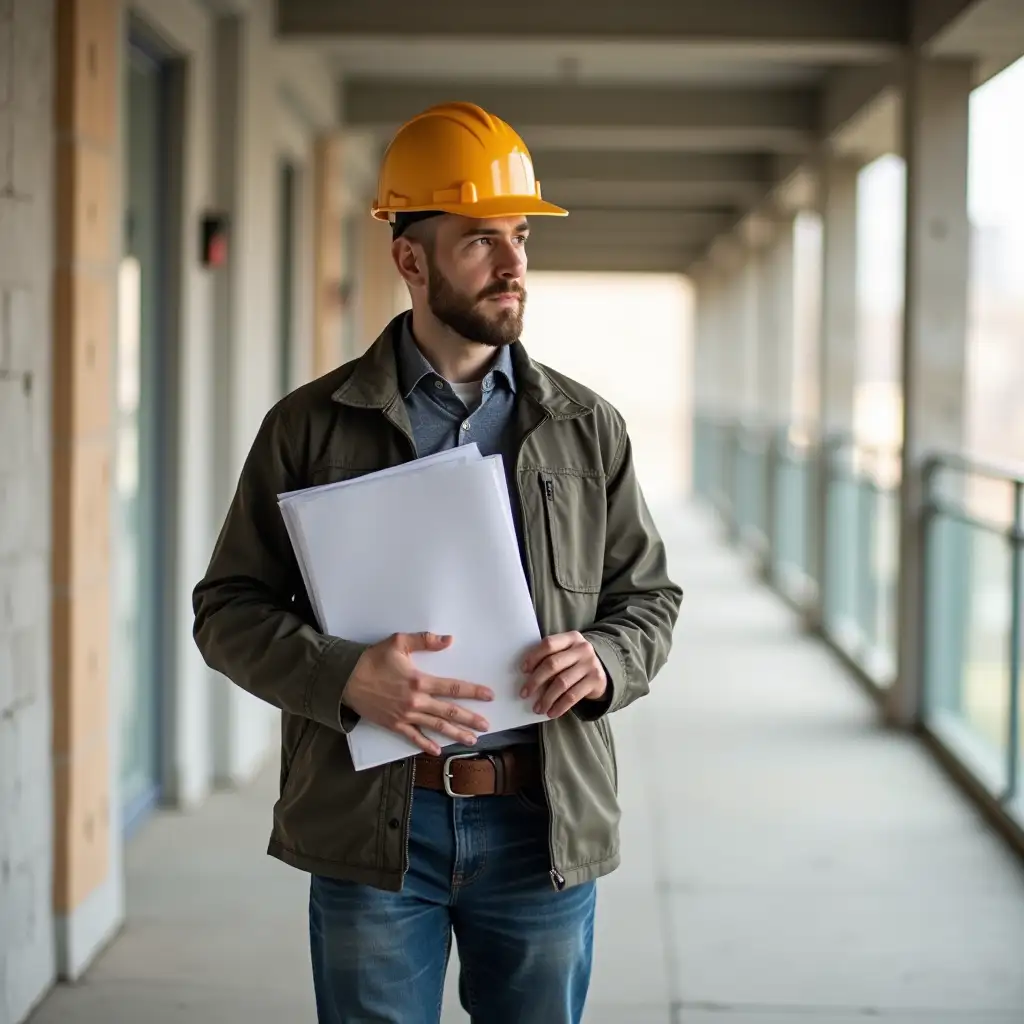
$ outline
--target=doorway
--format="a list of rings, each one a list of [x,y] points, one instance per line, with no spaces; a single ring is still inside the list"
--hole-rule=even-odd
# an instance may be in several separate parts
[[[162,683],[167,669],[164,608],[169,566],[165,554],[170,523],[171,367],[167,349],[171,253],[169,224],[171,148],[169,142],[173,64],[133,37],[127,46],[124,102],[125,120],[124,228],[123,255],[119,271],[119,324],[117,348],[115,598],[114,682],[119,716],[121,809],[124,833],[133,834],[159,800],[161,776]]]

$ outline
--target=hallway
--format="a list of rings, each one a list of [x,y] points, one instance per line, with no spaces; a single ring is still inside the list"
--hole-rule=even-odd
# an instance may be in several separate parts
[[[888,1024],[1021,1024],[1024,1013],[1024,871],[914,740],[878,729],[871,705],[824,647],[800,635],[794,616],[771,593],[755,586],[737,556],[723,547],[704,513],[689,510],[662,518],[676,577],[686,592],[673,660],[657,682],[656,694],[616,717],[624,810],[624,866],[602,885],[589,1024],[855,1024],[869,1019]],[[272,765],[247,790],[215,796],[193,815],[159,814],[127,849],[128,924],[80,985],[56,989],[32,1018],[33,1024],[299,1024],[313,1020],[305,930],[306,878],[263,855],[276,783]],[[450,998],[444,1024],[466,1020]]]

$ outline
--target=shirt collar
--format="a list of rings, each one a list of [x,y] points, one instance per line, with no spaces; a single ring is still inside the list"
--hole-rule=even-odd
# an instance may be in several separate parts
[[[399,390],[403,398],[408,398],[425,378],[439,378],[440,376],[423,353],[415,341],[411,327],[412,314],[407,314],[402,324],[396,348]],[[501,375],[505,380],[510,390],[515,392],[516,388],[513,362],[509,346],[504,345],[499,348],[497,357],[488,374]]]

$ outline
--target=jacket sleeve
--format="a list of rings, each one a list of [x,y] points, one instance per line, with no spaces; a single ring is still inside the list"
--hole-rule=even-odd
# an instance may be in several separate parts
[[[607,522],[604,567],[596,621],[583,633],[603,663],[609,682],[609,691],[603,700],[582,702],[574,707],[580,717],[590,720],[620,709],[648,693],[651,681],[667,660],[683,591],[669,578],[665,547],[647,506],[634,470],[631,443],[624,425],[607,483]]]
[[[306,486],[297,469],[281,405],[266,416],[248,455],[206,574],[193,590],[194,638],[207,664],[259,698],[291,714],[306,717],[337,730],[348,731],[356,721],[355,715],[339,703],[347,680],[366,645],[324,635],[314,625],[301,576],[278,504],[277,494]]]

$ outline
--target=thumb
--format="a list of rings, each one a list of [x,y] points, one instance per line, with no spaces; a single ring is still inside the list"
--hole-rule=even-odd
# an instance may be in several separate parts
[[[403,636],[403,646],[406,652],[421,651],[437,651],[448,647],[452,641],[452,637],[448,635],[440,635],[429,632],[408,633]]]

